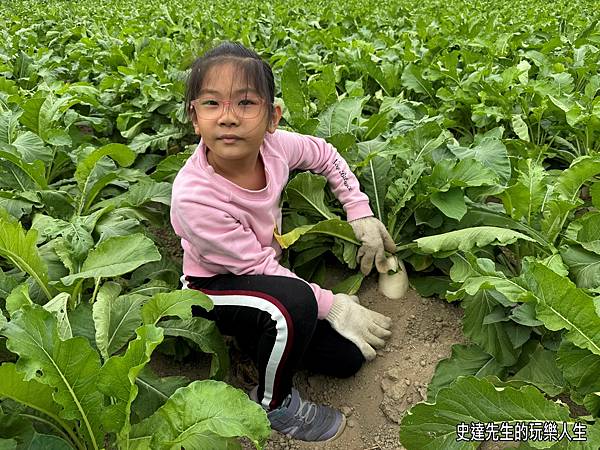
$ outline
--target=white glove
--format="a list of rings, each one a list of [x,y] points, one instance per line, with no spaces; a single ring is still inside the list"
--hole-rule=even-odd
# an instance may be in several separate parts
[[[391,253],[396,253],[396,245],[386,229],[383,223],[373,216],[353,220],[349,222],[357,238],[363,243],[357,254],[357,260],[360,264],[360,270],[364,275],[368,275],[372,268],[374,260],[378,272],[383,273],[387,273],[391,268],[386,258],[384,249]]]
[[[358,303],[358,297],[344,294],[335,294],[333,303],[331,309],[325,318],[338,333],[355,344],[364,356],[366,360],[371,360],[375,358],[376,354],[375,348],[380,348],[384,346],[385,341],[391,334],[390,328],[392,319],[377,312],[369,310]]]

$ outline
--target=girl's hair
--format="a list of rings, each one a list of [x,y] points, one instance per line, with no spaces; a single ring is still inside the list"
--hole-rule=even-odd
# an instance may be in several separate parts
[[[271,67],[254,51],[249,49],[238,43],[224,42],[208,51],[193,62],[187,82],[185,101],[185,106],[188,116],[192,118],[191,102],[198,97],[206,75],[210,69],[216,65],[227,62],[234,63],[240,72],[240,76],[246,79],[247,84],[257,91],[259,95],[267,101],[269,108],[269,116],[273,113],[274,93],[274,79]]]

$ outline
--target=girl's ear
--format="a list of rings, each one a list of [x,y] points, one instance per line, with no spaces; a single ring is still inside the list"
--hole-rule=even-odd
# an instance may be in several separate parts
[[[198,125],[198,120],[193,106],[190,106],[190,113],[192,118],[192,122],[194,129],[195,134],[199,136],[200,136],[200,129]]]
[[[282,115],[282,111],[280,105],[275,105],[273,109],[273,113],[268,125],[267,129],[270,133],[274,133],[275,132],[277,128]]]

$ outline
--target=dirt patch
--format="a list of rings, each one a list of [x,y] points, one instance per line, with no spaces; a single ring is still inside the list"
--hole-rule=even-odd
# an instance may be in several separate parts
[[[161,227],[153,225],[148,226],[149,235],[154,237],[155,243],[162,249],[162,253],[179,262],[180,266],[182,265],[183,251],[181,244],[181,240],[174,232],[170,224],[165,224]]]
[[[403,448],[399,442],[399,422],[408,408],[425,399],[427,386],[439,361],[450,356],[452,344],[466,342],[462,332],[462,310],[458,305],[449,304],[442,300],[422,298],[412,289],[403,300],[389,300],[377,291],[377,275],[370,275],[364,282],[358,294],[363,305],[393,318],[392,335],[385,348],[379,351],[376,359],[365,364],[355,376],[347,379],[332,378],[301,371],[296,374],[294,384],[303,397],[317,403],[328,404],[342,410],[348,418],[346,430],[337,440],[326,444],[308,443],[293,440],[273,431],[267,446],[266,450],[305,450],[310,449],[345,450],[394,450]],[[248,391],[256,382],[256,371],[250,361],[242,355],[232,346],[230,351],[232,363],[230,384]],[[155,355],[151,364],[160,375],[185,375],[193,379],[200,378],[199,373],[205,373],[201,361],[178,363],[163,355]],[[330,287],[349,274],[345,270],[333,268],[329,272],[326,287]],[[248,443],[244,443],[244,449],[255,448]]]

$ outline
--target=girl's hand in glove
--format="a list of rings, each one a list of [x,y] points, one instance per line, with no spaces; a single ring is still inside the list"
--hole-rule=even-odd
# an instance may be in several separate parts
[[[330,311],[325,318],[338,333],[352,342],[360,349],[366,360],[371,360],[375,358],[376,354],[375,348],[380,348],[384,346],[385,341],[391,334],[390,328],[392,319],[377,312],[369,310],[358,303],[358,297],[344,294],[336,294]]]
[[[357,260],[360,264],[360,270],[364,275],[368,275],[371,270],[374,262],[378,272],[383,273],[387,273],[391,268],[388,264],[384,250],[392,253],[396,253],[396,247],[394,242],[385,227],[383,223],[373,216],[353,220],[349,222],[357,238],[363,243],[357,254]]]

